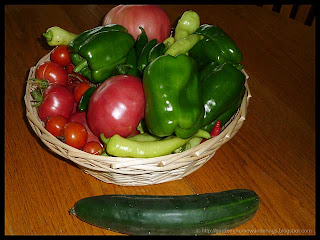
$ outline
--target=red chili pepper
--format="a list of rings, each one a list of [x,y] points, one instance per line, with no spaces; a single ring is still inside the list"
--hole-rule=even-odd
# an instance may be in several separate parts
[[[73,70],[75,66],[71,63],[65,67],[66,70],[68,74],[68,80],[67,85],[72,91],[74,87],[80,83],[85,82],[89,83],[89,81],[85,77],[80,74],[74,72]]]
[[[75,75],[81,79],[83,83],[84,82],[89,82],[87,78],[86,78],[80,74],[79,73],[75,73],[73,70],[75,66],[71,63],[70,64],[65,67],[67,68],[65,68],[68,74],[72,74],[73,76]]]
[[[73,70],[75,66],[71,63],[70,64],[66,66],[66,70],[68,74],[74,74]]]
[[[219,135],[221,130],[221,124],[220,120],[217,120],[216,124],[215,125],[210,133],[211,137],[212,138]],[[200,142],[202,143],[206,141],[208,139],[204,139]]]

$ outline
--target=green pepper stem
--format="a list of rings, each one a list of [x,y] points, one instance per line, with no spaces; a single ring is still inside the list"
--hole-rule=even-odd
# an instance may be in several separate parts
[[[74,72],[78,73],[79,72],[84,68],[88,66],[88,63],[86,59],[83,59],[78,65],[77,64],[73,70]]]
[[[48,43],[49,42],[52,40],[53,35],[51,31],[46,31],[48,32],[43,33],[43,35],[46,39]]]
[[[106,138],[104,135],[104,133],[101,133],[100,136],[100,138],[105,145],[107,145],[110,139],[111,138]]]

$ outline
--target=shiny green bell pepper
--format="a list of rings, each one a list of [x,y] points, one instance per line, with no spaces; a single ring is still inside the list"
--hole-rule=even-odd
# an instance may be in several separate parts
[[[221,65],[226,62],[230,62],[235,65],[239,65],[243,58],[241,52],[234,42],[222,29],[217,26],[213,25],[203,24],[196,30],[194,34],[201,34],[204,38],[200,41],[195,44],[192,49],[189,50],[189,55],[195,59],[197,63],[198,69],[200,69],[208,64],[213,62],[217,65]]]
[[[74,72],[79,72],[82,74],[94,83],[101,83],[111,76],[115,68],[120,64],[125,64],[126,62],[128,53],[135,46],[135,41],[132,35],[127,32],[127,29],[120,25],[113,24],[111,25],[101,26],[85,31],[76,37],[68,46],[72,62],[75,64]]]
[[[202,127],[208,125],[214,121],[226,111],[227,111],[231,108],[235,108],[236,103],[240,102],[239,98],[243,96],[243,92],[245,89],[245,75],[232,64],[230,63],[224,63],[223,65],[214,67],[214,65],[210,65],[211,71],[208,75],[198,74],[203,77],[200,81],[201,83],[201,90],[205,112],[203,118]],[[210,129],[203,128],[208,131]],[[209,71],[207,68],[206,70],[208,73]],[[224,116],[225,119],[228,116]]]
[[[243,84],[240,95],[236,101],[229,107],[223,112],[214,120],[210,123],[209,124],[202,127],[200,128],[208,132],[211,132],[217,121],[220,120],[221,128],[225,126],[225,125],[238,110],[241,105],[246,89],[244,85]]]
[[[197,69],[195,61],[190,57],[183,54],[175,56],[167,55],[163,55],[150,62],[145,69],[143,75],[143,84],[146,100],[145,120],[148,128],[152,134],[160,137],[169,136],[173,134],[181,138],[188,138],[196,133],[199,129],[202,122],[204,111],[201,95]]]

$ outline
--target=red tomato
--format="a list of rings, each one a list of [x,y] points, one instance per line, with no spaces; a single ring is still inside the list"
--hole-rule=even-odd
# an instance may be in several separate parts
[[[91,154],[97,155],[101,155],[103,152],[103,148],[100,143],[99,143],[95,141],[92,141],[88,142],[84,145],[82,150]]]
[[[81,98],[85,92],[85,91],[89,89],[90,87],[89,83],[83,82],[78,84],[74,87],[73,92],[74,98],[76,103],[79,103]]]
[[[36,78],[42,79],[46,79],[47,80],[51,83],[65,85],[67,85],[68,75],[66,71],[63,67],[63,66],[57,63],[51,61],[47,61],[39,65],[36,70]]]
[[[124,26],[132,36],[136,39],[141,32],[139,26],[143,27],[147,35],[149,40],[156,38],[158,42],[162,42],[170,36],[171,27],[171,23],[169,18],[167,14],[163,9],[158,6],[152,5],[118,5],[109,11],[106,15],[103,20],[103,25],[114,24],[118,24]]]
[[[115,134],[118,134],[123,137],[126,137],[133,133],[141,120],[144,116],[145,102],[145,97],[143,89],[142,82],[138,77],[126,75],[118,75],[108,79],[99,86],[91,96],[87,112],[87,123],[92,132],[98,137],[102,132],[107,139]]]
[[[64,45],[63,46],[59,46],[55,48],[52,52],[50,56],[52,61],[59,64],[63,66],[66,66],[70,64],[71,62],[70,55],[68,51],[68,47]]]
[[[81,124],[76,122],[68,122],[62,129],[58,137],[61,140],[68,145],[74,147],[78,149],[82,149],[82,147],[86,144],[87,140],[87,131],[85,127]]]
[[[88,126],[86,116],[86,112],[77,112],[73,114],[72,114],[69,119],[69,122],[76,122],[80,123],[86,128],[88,135],[88,137],[87,142],[92,141],[101,142],[99,137],[98,137],[92,133],[92,132]]]
[[[57,84],[51,84],[50,86],[45,89],[43,96],[44,100],[43,101],[40,105],[38,109],[38,114],[41,120],[45,122],[46,122],[48,118],[57,115],[61,115],[68,119],[70,116],[73,108],[74,102],[74,100],[72,92],[65,86],[64,86]]]
[[[68,122],[68,121],[64,116],[60,115],[58,115],[50,117],[46,123],[45,127],[50,133],[56,137],[59,136],[61,130]]]

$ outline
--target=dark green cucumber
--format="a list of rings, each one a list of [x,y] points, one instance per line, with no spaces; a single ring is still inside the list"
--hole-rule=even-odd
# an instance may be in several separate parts
[[[85,198],[78,201],[73,208],[69,210],[70,214],[74,214],[81,220],[90,224],[113,231],[131,235],[203,235],[212,234],[236,227],[247,222],[254,216],[258,209],[259,205],[259,197],[254,191],[246,189],[236,189],[215,193],[211,193],[192,195],[170,196],[126,195],[105,195]]]

